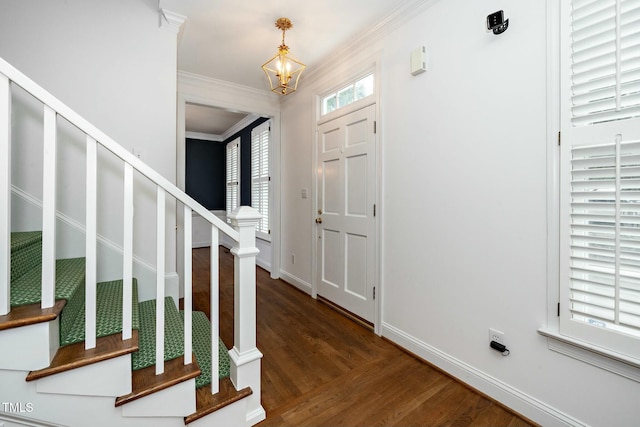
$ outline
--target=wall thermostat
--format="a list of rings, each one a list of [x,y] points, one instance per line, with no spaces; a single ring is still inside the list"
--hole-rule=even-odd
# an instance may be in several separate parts
[[[415,76],[422,73],[426,71],[426,50],[424,46],[422,46],[415,49],[411,52],[411,74]]]

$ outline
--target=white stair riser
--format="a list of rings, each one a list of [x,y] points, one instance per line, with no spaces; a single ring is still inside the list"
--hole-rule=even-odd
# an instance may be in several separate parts
[[[190,379],[166,389],[128,403],[122,406],[122,415],[125,417],[183,417],[195,412],[196,407],[195,396],[195,379]]]
[[[236,427],[246,427],[250,426],[246,422],[246,398],[244,398],[220,409],[212,413],[189,424],[188,427],[208,427],[213,426]]]
[[[28,371],[41,369],[48,366],[53,358],[59,346],[59,320],[46,322],[0,331],[0,368],[4,369]]]
[[[114,397],[131,393],[131,355],[124,355],[112,359],[78,368],[40,379],[36,381],[36,391],[40,393],[47,393],[94,396],[110,396]]]
[[[22,416],[42,421],[43,426],[53,425],[58,426],[125,427],[185,427],[183,417],[127,418],[123,418],[121,408],[115,406],[115,399],[111,397],[87,396],[78,395],[74,396],[43,393],[36,392],[34,382],[26,382],[25,378],[28,372],[0,370],[0,402],[10,402],[19,403],[31,411],[21,414],[8,414],[10,420],[12,415]],[[1,422],[6,422],[0,417]],[[191,395],[195,394],[191,389]]]

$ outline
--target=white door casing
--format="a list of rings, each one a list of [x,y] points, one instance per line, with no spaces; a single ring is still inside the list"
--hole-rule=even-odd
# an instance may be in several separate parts
[[[375,105],[371,105],[322,124],[318,125],[317,157],[318,161],[317,176],[317,255],[317,294],[367,321],[373,322],[375,315],[374,288],[375,284],[375,269],[376,227],[375,223],[376,177]]]

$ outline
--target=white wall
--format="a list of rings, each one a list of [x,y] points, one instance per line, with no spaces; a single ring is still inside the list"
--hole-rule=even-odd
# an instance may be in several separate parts
[[[548,350],[546,340],[536,332],[547,320],[547,147],[553,148],[554,141],[547,141],[547,13],[545,2],[526,2],[438,0],[368,46],[361,43],[354,49],[355,59],[344,58],[350,66],[328,74],[320,70],[282,105],[282,271],[310,285],[313,281],[311,261],[289,263],[291,252],[300,260],[310,260],[312,251],[312,199],[299,199],[300,187],[313,188],[314,93],[328,88],[329,77],[333,83],[362,67],[364,57],[381,51],[381,141],[383,145],[382,256],[382,333],[386,336],[543,425],[584,424],[596,426],[637,426],[640,412],[637,402],[640,384]],[[485,31],[485,16],[501,8],[510,20],[510,28],[499,37]],[[409,68],[409,52],[422,44],[427,48],[428,72],[412,77]],[[505,358],[488,347],[488,328],[504,331],[511,354]]]
[[[136,1],[60,0],[45,1],[28,0],[2,2],[0,17],[0,56],[79,113],[128,150],[135,148],[143,153],[141,159],[171,181],[175,183],[176,127],[176,60],[177,38],[176,33],[160,28],[157,2],[152,0]],[[37,199],[41,199],[41,140],[40,107],[17,95],[15,105],[13,184]],[[84,139],[72,127],[63,125],[60,133],[58,210],[84,225]],[[99,165],[99,208],[103,214],[98,227],[99,234],[119,246],[122,241],[122,167],[120,163],[107,160]],[[155,266],[155,189],[136,176],[134,252],[145,262]],[[167,203],[167,235],[166,272],[175,272],[175,207]]]

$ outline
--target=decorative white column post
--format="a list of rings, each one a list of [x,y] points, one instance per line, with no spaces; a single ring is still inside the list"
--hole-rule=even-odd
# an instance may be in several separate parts
[[[234,257],[234,346],[229,352],[231,361],[230,372],[230,378],[237,390],[250,386],[254,394],[248,397],[246,419],[248,425],[252,425],[264,419],[267,415],[261,405],[261,362],[262,354],[256,346],[256,257],[259,252],[255,242],[255,232],[258,221],[261,217],[260,213],[251,207],[241,206],[232,212],[229,216],[231,223],[239,233],[239,243],[230,250]]]

